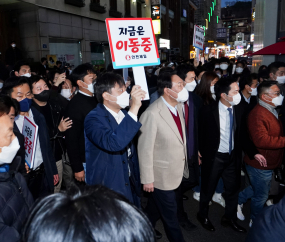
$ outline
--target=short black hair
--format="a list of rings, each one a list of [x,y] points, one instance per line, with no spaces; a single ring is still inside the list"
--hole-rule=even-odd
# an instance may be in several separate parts
[[[123,196],[101,185],[94,186],[86,186],[83,191],[76,190],[67,192],[63,192],[50,195],[43,198],[38,201],[32,210],[23,229],[22,238],[22,242],[48,242],[59,241],[78,241],[101,242],[105,241],[146,242],[156,242],[155,233],[150,222],[144,213],[132,204]]]
[[[73,73],[69,76],[69,80],[74,84],[72,85],[78,87],[77,82],[79,80],[84,81],[84,78],[85,76],[95,72],[92,66],[93,65],[87,64],[82,64],[78,66],[71,72]]]
[[[263,94],[268,91],[271,87],[271,86],[276,85],[278,86],[278,82],[277,81],[267,80],[265,81],[264,81],[259,85],[257,89],[258,93],[258,97],[261,98],[262,94]]]
[[[245,65],[244,62],[240,61],[237,61],[236,64],[237,67],[237,64],[241,64],[243,67],[244,69]]]
[[[278,70],[280,67],[285,67],[285,63],[280,61],[278,61],[271,63],[268,67],[269,73],[271,73],[275,74]]]
[[[256,73],[252,73],[248,75],[241,75],[239,83],[240,90],[244,90],[244,89],[246,85],[251,86],[253,81],[253,80],[257,79],[259,82],[258,77],[258,75]]]
[[[0,117],[1,115],[1,110],[3,110],[4,105],[5,107],[6,113],[7,115],[10,111],[10,110],[12,106],[15,110],[15,116],[17,116],[19,111],[19,103],[14,99],[6,95],[0,95]]]
[[[47,81],[42,77],[38,75],[34,75],[30,77],[29,80],[30,89],[32,90],[33,88],[33,84],[39,82],[41,80],[42,80],[48,85]]]
[[[60,61],[56,61],[56,65],[61,64],[63,63]]]
[[[8,78],[5,82],[3,86],[2,92],[5,94],[6,94],[11,97],[11,93],[13,92],[13,88],[19,86],[23,85],[24,84],[28,84],[29,86],[29,78],[23,76],[19,77],[15,76],[14,77]]]
[[[7,106],[7,102],[6,98],[10,98],[6,96],[0,96],[0,117],[4,115],[9,113],[11,106],[9,106],[9,103]]]
[[[228,95],[228,94],[231,89],[230,85],[235,82],[234,78],[230,77],[225,77],[227,78],[221,78],[215,85],[215,89],[216,99],[219,100],[221,98],[221,94],[224,93]]]
[[[25,65],[30,66],[29,62],[28,62],[24,60],[21,60],[17,62],[16,63],[14,67],[14,71],[15,71],[19,72],[21,68],[21,67]]]
[[[111,72],[106,72],[98,77],[96,82],[95,87],[94,85],[97,100],[99,103],[103,103],[103,98],[102,96],[104,92],[112,93],[111,92],[111,88],[115,87],[116,82],[120,87],[121,87],[125,85],[125,83],[123,79],[123,77],[118,74]]]
[[[225,62],[227,62],[229,65],[230,62],[228,58],[226,57],[221,57],[220,59],[220,63]]]
[[[187,76],[187,73],[190,72],[194,72],[195,74],[195,68],[193,66],[189,65],[186,65],[185,64],[178,66],[176,69],[177,75],[184,81]]]
[[[46,57],[42,57],[41,59],[41,63],[44,63],[42,62],[47,61],[47,58]]]
[[[258,74],[258,81],[261,82],[260,78],[261,80],[261,77],[264,81],[265,80],[269,79],[269,74],[268,69],[263,69],[265,70],[261,70]]]
[[[171,71],[167,71],[160,73],[158,77],[157,84],[158,89],[157,91],[160,97],[161,96],[164,94],[164,88],[168,88],[171,89],[172,87],[172,77],[173,75],[177,75],[177,72],[175,71],[169,72]]]

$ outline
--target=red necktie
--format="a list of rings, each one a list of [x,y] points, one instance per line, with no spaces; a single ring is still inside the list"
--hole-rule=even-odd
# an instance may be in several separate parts
[[[189,109],[188,111],[189,107],[187,103],[187,102],[188,101],[184,102],[185,117],[186,128],[188,131],[188,115]]]

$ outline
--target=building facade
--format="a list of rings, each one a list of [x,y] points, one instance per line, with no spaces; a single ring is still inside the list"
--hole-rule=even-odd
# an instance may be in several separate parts
[[[110,54],[107,33],[105,23],[105,19],[109,17],[115,18],[126,17],[150,17],[150,0],[51,0],[47,1],[43,0],[0,0],[0,19],[2,20],[0,24],[1,37],[0,42],[0,52],[5,54],[5,50],[9,47],[11,40],[15,40],[26,58],[32,61],[39,61],[41,57],[52,55],[56,55],[57,59],[76,65],[83,63],[89,62],[99,66],[106,67],[110,62]],[[4,55],[2,54],[0,59],[4,60]]]

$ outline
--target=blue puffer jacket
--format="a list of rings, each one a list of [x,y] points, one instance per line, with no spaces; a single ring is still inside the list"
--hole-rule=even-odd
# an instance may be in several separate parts
[[[25,180],[23,176],[19,173],[11,170],[8,172],[0,172],[0,241],[10,242],[19,241],[20,239],[20,233],[25,221],[34,202],[31,194],[28,188]],[[20,158],[16,157],[16,162],[20,162]]]

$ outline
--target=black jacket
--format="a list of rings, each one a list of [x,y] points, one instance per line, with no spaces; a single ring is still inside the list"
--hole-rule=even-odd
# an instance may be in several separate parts
[[[2,242],[7,241],[12,242],[20,240],[20,233],[25,221],[29,214],[29,210],[31,209],[34,202],[31,194],[28,188],[25,180],[21,174],[11,169],[11,166],[17,167],[20,166],[14,163],[21,163],[21,157],[16,157],[10,166],[10,171],[8,172],[0,173],[0,237]]]
[[[50,109],[51,112],[48,114],[42,113],[46,120],[50,141],[54,156],[56,161],[62,160],[62,156],[65,152],[65,143],[63,137],[64,137],[64,133],[60,132],[58,128],[58,126],[63,116],[63,108],[57,103],[50,99],[47,103],[46,105],[49,105]],[[32,107],[36,108],[40,113],[41,111],[41,107],[35,103],[33,100]],[[47,118],[51,118],[52,122],[51,124],[47,122]],[[45,117],[45,115],[49,115],[49,117]]]
[[[44,116],[35,108],[31,106],[31,109],[35,123],[38,125],[38,132],[40,144],[43,160],[44,167],[45,169],[45,173],[48,185],[48,187],[51,193],[54,189],[54,184],[53,179],[54,181],[53,175],[59,174],[58,173],[56,163],[50,143],[50,140],[48,131]],[[19,132],[17,125],[14,125],[14,129]]]
[[[84,121],[87,114],[97,106],[97,100],[93,97],[87,96],[79,92],[72,98],[67,107],[65,116],[70,118],[73,122],[72,127],[65,132],[66,136],[66,145],[68,156],[74,173],[75,172],[79,172],[83,171],[83,164],[81,164],[85,162],[85,150],[84,127]]]
[[[23,59],[22,54],[19,48],[15,47],[14,49],[11,47],[10,47],[6,50],[5,57],[5,61],[6,65],[14,66],[16,62]]]
[[[220,143],[220,132],[219,109],[219,102],[213,102],[212,104],[208,105],[202,107],[199,113],[199,125],[198,129],[199,143],[199,150],[202,157],[202,165],[206,165],[208,168],[208,172],[211,172],[212,164],[218,151]],[[234,106],[233,110],[234,116],[234,131],[235,129],[234,136],[234,157],[236,161],[240,161],[236,165],[240,166],[241,157],[242,149],[240,140],[241,138],[240,134],[241,124],[241,119],[243,114],[241,110]]]

